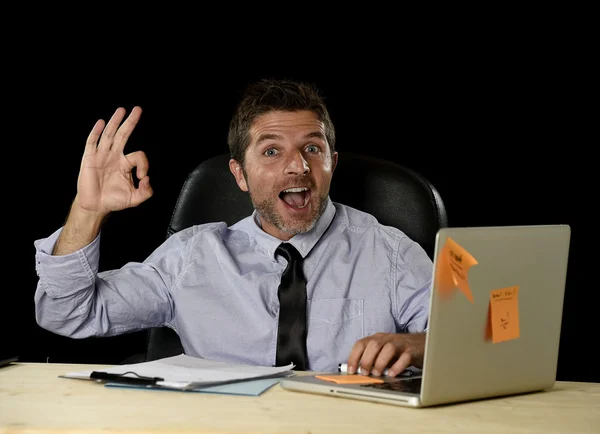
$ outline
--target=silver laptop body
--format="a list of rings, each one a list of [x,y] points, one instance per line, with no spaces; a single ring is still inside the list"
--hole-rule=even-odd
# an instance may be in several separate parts
[[[555,384],[570,240],[570,227],[566,225],[443,228],[437,233],[434,257],[434,270],[441,264],[440,253],[449,238],[472,256],[478,262],[468,269],[467,279],[472,296],[472,301],[458,288],[450,294],[441,292],[439,278],[434,277],[424,363],[421,375],[409,379],[380,377],[385,380],[384,384],[362,385],[339,384],[318,379],[313,375],[302,375],[283,379],[279,382],[283,389],[413,407],[423,407],[538,391],[550,388]],[[516,297],[518,308],[511,321],[518,320],[518,336],[495,343],[489,336],[490,294],[494,290],[519,287]]]

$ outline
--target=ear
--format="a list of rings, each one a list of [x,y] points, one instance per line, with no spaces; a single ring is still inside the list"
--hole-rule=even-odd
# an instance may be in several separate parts
[[[235,159],[230,159],[229,166],[230,170],[234,176],[239,187],[242,191],[247,192],[248,190],[248,185],[243,172],[242,167]]]
[[[338,152],[334,152],[331,158],[332,162],[331,171],[333,173],[337,165],[338,161]]]

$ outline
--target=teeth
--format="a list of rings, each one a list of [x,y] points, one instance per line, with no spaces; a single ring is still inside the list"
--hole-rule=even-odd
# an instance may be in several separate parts
[[[284,193],[293,193],[306,191],[309,189],[305,187],[301,188],[292,188],[285,190],[284,189]]]

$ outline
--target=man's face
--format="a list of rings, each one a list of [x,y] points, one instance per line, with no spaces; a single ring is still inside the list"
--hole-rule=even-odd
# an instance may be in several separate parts
[[[277,111],[262,115],[256,119],[250,131],[251,141],[246,151],[244,168],[235,160],[230,160],[230,168],[240,188],[249,192],[253,204],[259,216],[264,231],[280,239],[288,240],[297,233],[309,231],[323,212],[330,186],[333,171],[337,162],[337,152],[332,155],[326,139],[324,126],[311,111],[285,112]]]

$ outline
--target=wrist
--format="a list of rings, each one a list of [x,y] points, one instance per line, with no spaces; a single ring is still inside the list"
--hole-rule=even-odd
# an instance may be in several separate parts
[[[103,221],[106,219],[110,212],[104,212],[94,211],[82,206],[77,195],[72,203],[69,215],[69,218],[74,218],[82,224],[84,224],[87,226],[101,226]]]
[[[83,207],[79,204],[77,197],[76,197],[72,204],[70,212],[67,221],[76,222],[78,227],[82,230],[88,229],[89,231],[97,233],[100,229],[103,223],[109,214],[108,212],[99,212],[90,210]]]
[[[105,213],[97,212],[81,207],[76,198],[73,202],[62,232],[54,248],[53,254],[58,255],[63,255],[71,253],[91,243],[98,235],[103,224],[109,213]]]

